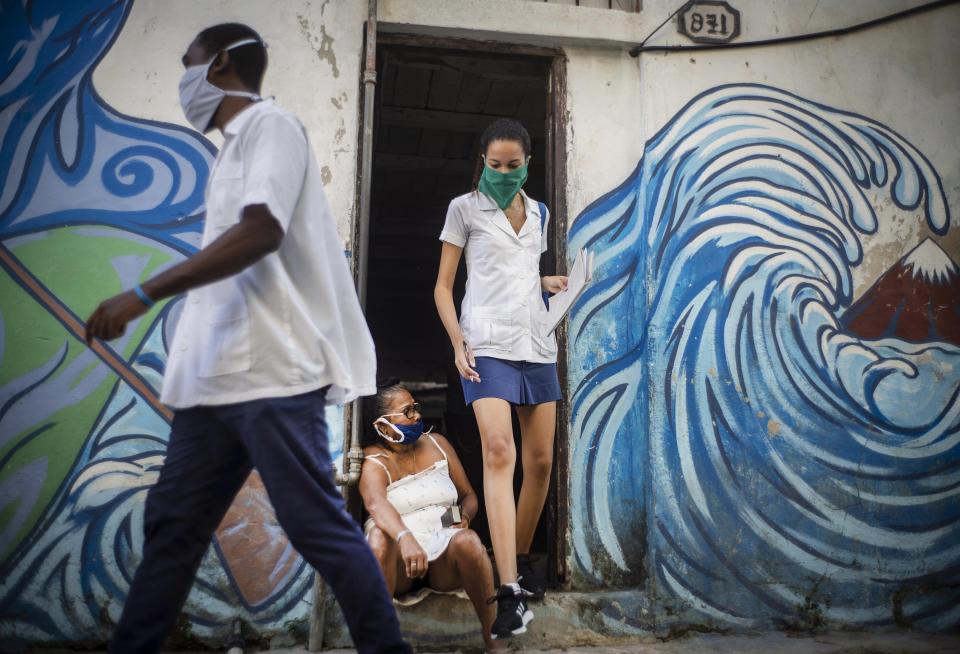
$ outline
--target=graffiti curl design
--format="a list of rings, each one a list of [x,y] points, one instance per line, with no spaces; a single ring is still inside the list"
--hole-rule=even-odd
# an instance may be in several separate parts
[[[601,580],[612,571],[633,574],[646,568],[661,591],[721,622],[749,625],[795,618],[813,606],[822,618],[852,625],[899,620],[941,629],[960,620],[960,401],[960,348],[932,332],[917,341],[888,336],[869,340],[844,327],[842,315],[853,299],[852,269],[862,261],[862,238],[879,228],[870,193],[885,193],[900,210],[921,210],[933,234],[945,234],[951,219],[939,176],[919,151],[884,125],[764,85],[731,85],[712,89],[691,101],[648,144],[639,166],[624,184],[586,209],[572,226],[571,245],[597,251],[596,282],[579,302],[570,323],[575,365],[574,430],[572,503],[574,552],[582,571]],[[917,280],[956,280],[956,265],[945,255]],[[645,526],[649,551],[634,521],[615,519],[610,507],[634,508]]]

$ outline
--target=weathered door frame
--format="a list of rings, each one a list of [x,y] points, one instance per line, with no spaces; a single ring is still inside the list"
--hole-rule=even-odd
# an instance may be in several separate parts
[[[550,61],[547,95],[546,164],[547,176],[545,182],[547,203],[551,210],[553,227],[551,243],[556,261],[557,274],[565,274],[567,257],[566,165],[567,161],[566,57],[562,49],[509,43],[378,31],[376,35],[377,45],[456,50],[479,54],[511,54],[539,57]],[[560,583],[567,581],[567,536],[569,523],[568,460],[569,447],[568,442],[568,401],[558,403],[557,427],[554,453],[556,463],[554,467],[552,490],[545,509],[548,533],[554,534],[548,554],[548,575],[556,571]],[[562,388],[567,388],[567,333],[565,324],[557,329],[558,351],[558,369]],[[364,106],[359,106],[359,133],[367,127],[364,122]],[[354,224],[351,251],[356,252],[358,225]],[[345,417],[345,432],[349,432],[353,418],[351,411]],[[358,192],[363,186],[362,171],[358,171]],[[364,266],[367,262],[356,260],[355,267]],[[355,206],[361,202],[358,195]]]

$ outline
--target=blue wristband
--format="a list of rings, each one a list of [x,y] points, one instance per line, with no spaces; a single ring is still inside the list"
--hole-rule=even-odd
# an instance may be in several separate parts
[[[133,287],[133,291],[143,303],[147,308],[154,306],[155,302],[145,293],[140,284],[138,284]]]

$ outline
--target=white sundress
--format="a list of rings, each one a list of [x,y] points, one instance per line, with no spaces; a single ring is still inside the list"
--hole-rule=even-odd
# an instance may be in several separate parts
[[[444,457],[424,470],[402,478],[394,482],[387,466],[376,459],[390,455],[378,453],[365,457],[384,468],[388,476],[387,499],[399,513],[403,522],[426,553],[429,561],[434,561],[445,551],[450,541],[462,529],[442,526],[441,517],[452,506],[457,504],[458,492],[450,476],[447,455],[430,434],[426,434]],[[364,530],[367,537],[375,524],[371,517],[365,522]]]

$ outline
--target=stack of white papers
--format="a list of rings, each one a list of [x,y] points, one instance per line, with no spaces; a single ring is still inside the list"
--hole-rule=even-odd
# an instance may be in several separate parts
[[[567,288],[549,298],[549,307],[546,325],[546,334],[553,332],[569,311],[574,303],[592,279],[593,254],[584,249],[580,249],[569,273]]]

